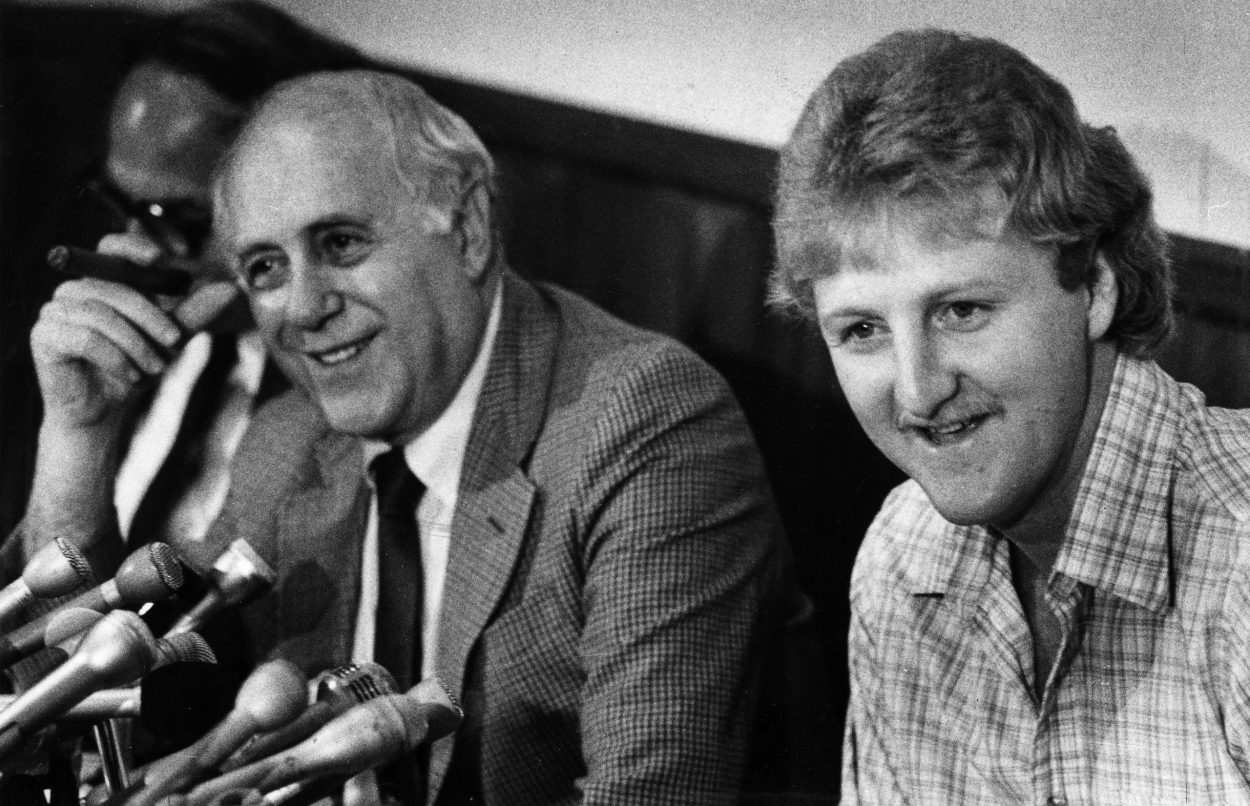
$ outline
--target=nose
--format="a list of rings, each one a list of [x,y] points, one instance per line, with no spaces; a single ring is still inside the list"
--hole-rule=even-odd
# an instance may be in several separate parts
[[[293,265],[286,303],[286,319],[289,324],[304,330],[318,330],[343,309],[343,297],[335,286],[331,274],[314,266],[301,267]]]
[[[956,394],[958,386],[957,374],[941,345],[932,335],[921,333],[905,337],[895,337],[895,371],[894,394],[898,414],[906,419],[916,419],[927,420],[936,416],[941,407]]]

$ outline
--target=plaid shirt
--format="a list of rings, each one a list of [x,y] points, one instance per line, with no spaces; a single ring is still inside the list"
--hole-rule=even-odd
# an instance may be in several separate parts
[[[1064,629],[1057,665],[1040,701],[1034,696],[1031,636],[1011,580],[1007,542],[981,527],[959,527],[942,520],[914,481],[893,491],[866,537],[853,574],[850,643],[851,701],[844,752],[844,802],[872,804],[1250,804],[1250,449],[1250,413],[1206,408],[1198,390],[1174,381],[1154,364],[1121,357],[1045,598]]]

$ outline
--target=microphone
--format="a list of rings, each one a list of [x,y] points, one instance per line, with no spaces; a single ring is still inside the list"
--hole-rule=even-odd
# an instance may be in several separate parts
[[[168,597],[181,588],[183,581],[182,569],[172,548],[163,543],[152,543],[141,547],[126,558],[113,578],[82,594],[60,608],[29,623],[0,639],[0,667],[5,667],[47,646],[45,631],[63,610],[82,608],[102,613],[122,607],[133,607]]]
[[[300,670],[288,661],[276,660],[258,667],[246,680],[236,696],[234,709],[212,730],[191,746],[149,765],[144,776],[144,787],[131,802],[131,806],[145,806],[192,783],[214,768],[255,733],[262,730],[270,730],[289,723],[307,705],[308,691],[307,680]]]
[[[92,582],[93,572],[80,548],[66,539],[57,537],[55,541],[44,546],[33,555],[19,578],[0,590],[0,621],[11,617],[38,599],[55,597],[70,593],[81,584]]]
[[[435,740],[453,731],[462,717],[461,709],[436,678],[428,678],[405,693],[384,695],[353,707],[328,723],[307,739],[281,754],[260,760],[197,787],[188,795],[188,806],[206,806],[222,793],[234,790],[255,788],[263,794],[295,784],[308,785],[326,776],[347,777],[389,762],[409,752],[422,743]]]
[[[105,615],[94,610],[67,606],[53,613],[44,632],[44,644],[46,648],[55,648],[61,650],[65,656],[57,661],[56,666],[74,653],[85,636],[86,630],[102,619]],[[215,653],[202,636],[194,632],[186,632],[157,641],[158,655],[153,670],[173,662],[188,662],[216,663]]]
[[[172,664],[185,663],[216,664],[217,660],[215,654],[205,639],[197,633],[189,632],[156,640],[156,657],[150,671]]]
[[[228,772],[285,749],[307,738],[331,720],[354,706],[380,696],[396,692],[397,685],[389,671],[379,664],[367,662],[349,664],[324,672],[318,677],[315,702],[290,723],[273,731],[257,735],[220,765],[223,772]]]
[[[166,636],[199,629],[214,616],[226,609],[246,603],[268,592],[272,587],[277,578],[277,573],[245,539],[237,539],[218,556],[208,574],[209,592],[190,610],[186,613],[167,631]]]
[[[63,713],[57,721],[79,721],[90,722],[110,718],[130,718],[139,716],[141,712],[141,695],[139,686],[128,686],[120,688],[111,688],[92,693]],[[0,695],[0,709],[6,709],[21,695],[15,694]]]
[[[58,721],[95,721],[111,718],[132,718],[141,716],[141,685],[130,685],[120,688],[109,688],[93,692],[72,706],[58,717]],[[175,638],[156,641],[152,670],[175,664],[197,663],[202,664],[214,664],[215,659],[211,650],[202,637],[195,633],[186,633]],[[0,694],[0,714],[6,710],[23,695],[17,694]]]
[[[157,643],[139,616],[129,611],[115,611],[105,616],[89,630],[75,654],[22,694],[0,713],[0,759],[6,755],[7,743],[33,733],[55,720],[75,703],[95,691],[135,680],[150,669],[160,655]]]

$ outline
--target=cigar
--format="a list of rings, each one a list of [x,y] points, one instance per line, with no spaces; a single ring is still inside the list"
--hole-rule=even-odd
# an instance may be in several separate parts
[[[141,266],[125,259],[75,247],[57,245],[49,251],[46,257],[49,267],[70,277],[91,277],[123,284],[142,292],[178,296],[188,293],[194,276],[183,268],[188,261],[170,257],[161,257],[148,266]]]

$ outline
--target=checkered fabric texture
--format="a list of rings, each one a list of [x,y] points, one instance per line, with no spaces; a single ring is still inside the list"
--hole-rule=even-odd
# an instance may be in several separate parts
[[[1046,598],[1063,627],[1062,649],[1039,703],[1030,684],[1034,677],[1030,634],[1011,584],[1007,542],[981,527],[957,527],[941,519],[914,481],[892,492],[865,540],[853,576],[849,648],[852,694],[844,752],[843,802],[850,804],[1250,804],[1250,420],[1250,413],[1207,408],[1199,391],[1174,381],[1155,365],[1121,356]]]
[[[496,804],[716,804],[737,802],[764,641],[788,595],[784,541],[750,429],[723,382],[685,347],[620,323],[572,294],[506,277],[501,327],[470,435],[453,526],[438,643],[437,671],[465,707],[465,719],[455,735],[435,743],[431,751],[430,802]],[[367,507],[359,442],[328,433],[300,437],[299,397],[288,395],[259,413],[241,453],[251,466],[240,467],[221,527],[271,551],[283,578],[274,594],[247,609],[250,634],[258,651],[288,657],[310,671],[343,662],[349,650],[359,583],[359,546]]]

